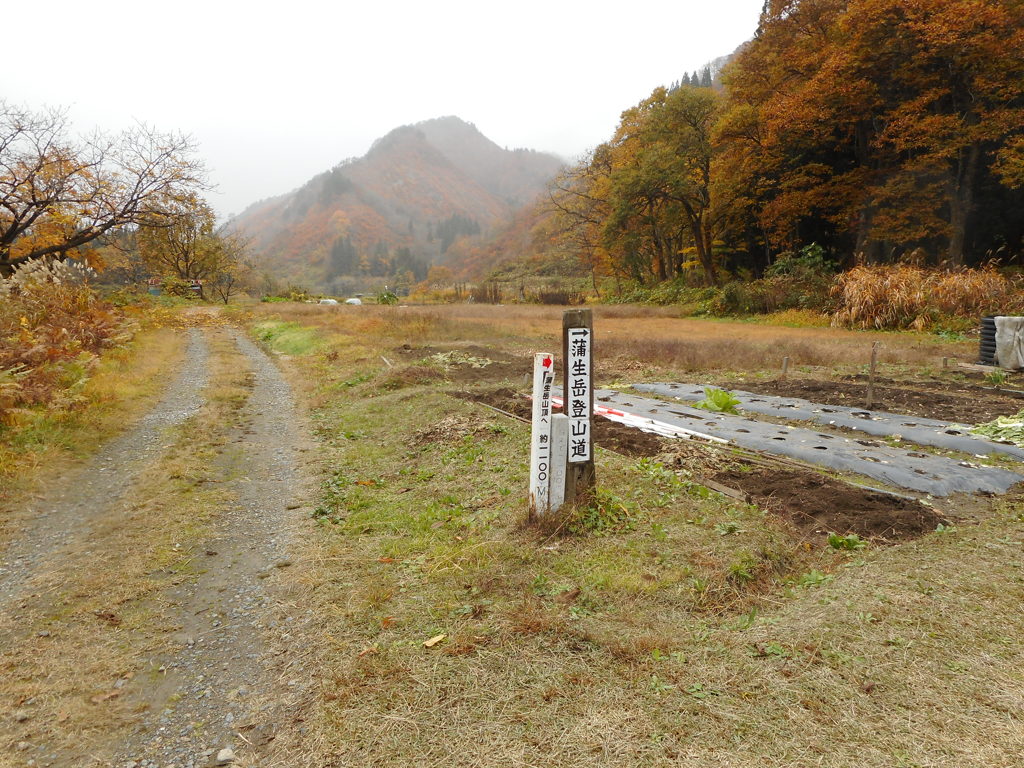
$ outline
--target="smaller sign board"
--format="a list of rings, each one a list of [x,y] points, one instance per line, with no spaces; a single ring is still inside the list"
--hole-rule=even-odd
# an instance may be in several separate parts
[[[550,487],[552,450],[551,441],[551,430],[552,412],[551,391],[553,379],[554,357],[549,353],[537,353],[535,357],[534,372],[531,452],[530,461],[530,516],[545,515],[550,511]]]

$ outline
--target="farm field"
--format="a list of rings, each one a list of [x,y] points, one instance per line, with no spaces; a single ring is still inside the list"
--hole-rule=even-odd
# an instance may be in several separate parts
[[[52,476],[25,478],[18,495],[32,506],[6,505],[0,621],[5,765],[213,766],[226,748],[240,766],[430,765],[1012,766],[1024,745],[1020,598],[1024,597],[1024,505],[1020,494],[928,496],[757,452],[667,439],[599,419],[596,496],[552,531],[526,525],[529,424],[528,378],[533,351],[557,351],[561,310],[541,307],[360,307],[277,304],[183,313],[180,323],[160,330],[176,361],[157,405],[152,386],[120,403],[126,432]],[[597,307],[596,384],[626,391],[640,382],[691,382],[860,407],[871,344],[882,342],[876,399],[896,413],[968,423],[1018,411],[1013,377],[997,389],[978,372],[942,367],[942,357],[971,360],[975,345],[921,334],[870,333],[677,318],[661,308]],[[1010,458],[971,456],[901,443],[920,454],[1019,471]],[[152,377],[151,353],[121,362],[127,372]],[[782,356],[791,358],[788,377],[778,377]]]
[[[557,351],[561,311],[534,307],[322,308],[294,305],[258,311],[250,320],[258,337],[280,354],[309,410],[322,449],[324,482],[294,601],[314,605],[319,690],[301,716],[309,736],[276,739],[274,750],[314,749],[320,764],[854,766],[1013,765],[1024,740],[1018,719],[1024,699],[1020,643],[1024,527],[1019,494],[912,500],[860,488],[846,478],[636,432],[606,421],[598,434],[599,493],[557,533],[540,533],[524,525],[529,425],[484,406],[525,417],[531,352]],[[973,346],[915,334],[877,334],[673,318],[668,310],[596,308],[596,385],[623,387],[638,381],[694,381],[766,391],[814,391],[820,403],[857,397],[873,340],[882,342],[878,398],[895,411],[963,420],[1017,412],[1019,400],[988,388],[980,374],[941,369],[941,357],[972,358]],[[775,382],[783,355],[792,361],[787,385]],[[742,493],[738,498],[707,491],[706,480]]]

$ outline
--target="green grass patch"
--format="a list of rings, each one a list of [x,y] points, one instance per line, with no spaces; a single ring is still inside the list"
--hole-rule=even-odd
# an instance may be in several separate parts
[[[295,356],[309,355],[321,348],[322,344],[321,338],[315,329],[306,327],[294,322],[274,321],[259,322],[252,328],[255,337],[277,353]]]

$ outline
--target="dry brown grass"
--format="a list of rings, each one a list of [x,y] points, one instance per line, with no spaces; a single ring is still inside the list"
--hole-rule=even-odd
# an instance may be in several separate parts
[[[166,372],[176,367],[184,352],[184,341],[170,329],[153,327],[136,335],[132,342],[105,352],[74,401],[61,408],[54,403],[21,413],[16,423],[0,430],[0,509],[11,510],[37,485],[58,474],[71,460],[91,453],[99,444],[121,431],[152,406],[166,381]]]
[[[777,371],[784,357],[789,356],[791,365],[853,369],[868,362],[873,341],[881,341],[879,360],[886,364],[934,366],[944,357],[968,357],[976,351],[968,342],[946,342],[933,335],[913,333],[878,333],[823,327],[794,327],[751,322],[675,317],[672,308],[615,306],[595,308],[595,353],[600,371],[613,378],[626,371],[665,375],[709,371]],[[279,304],[256,308],[255,317],[273,317],[322,330],[344,346],[366,339],[379,341],[387,355],[389,344],[460,343],[494,343],[522,356],[543,349],[559,352],[562,309],[527,305],[458,305],[419,307],[324,307],[300,304]]]
[[[126,340],[128,336],[120,327],[122,318],[113,306],[98,298],[87,286],[45,282],[25,284],[19,291],[0,298],[0,385],[0,426],[17,423],[18,409],[49,402],[55,398],[72,399],[80,382],[84,380],[95,365],[98,353]]]
[[[840,302],[833,319],[836,325],[879,329],[928,328],[938,321],[951,317],[976,321],[986,314],[1018,314],[1024,306],[1019,283],[1008,278],[991,266],[979,269],[937,270],[902,264],[893,266],[859,266],[838,276],[832,292]]]
[[[119,694],[118,680],[156,672],[145,669],[142,661],[165,647],[172,611],[159,600],[160,590],[173,581],[190,578],[189,544],[205,535],[227,497],[224,491],[211,482],[219,473],[215,459],[225,431],[229,430],[250,386],[247,358],[237,352],[226,333],[213,337],[208,401],[201,411],[178,429],[177,440],[169,451],[146,468],[121,501],[93,513],[87,539],[72,536],[69,544],[31,577],[30,595],[5,617],[0,630],[4,648],[0,657],[0,716],[5,724],[0,747],[13,753],[16,742],[46,743],[62,765],[104,764],[91,753],[114,745],[116,735],[133,722],[135,714]],[[14,715],[30,701],[30,718],[20,723]]]

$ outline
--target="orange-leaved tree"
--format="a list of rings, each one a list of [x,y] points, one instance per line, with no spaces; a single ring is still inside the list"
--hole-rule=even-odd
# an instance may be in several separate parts
[[[122,226],[147,220],[153,227],[167,224],[166,212],[174,209],[170,203],[199,192],[206,187],[204,167],[193,155],[194,147],[189,137],[159,133],[143,125],[114,136],[98,133],[82,138],[72,136],[66,113],[59,110],[36,112],[0,101],[0,275],[9,275],[20,265],[38,258],[60,258]]]

